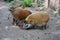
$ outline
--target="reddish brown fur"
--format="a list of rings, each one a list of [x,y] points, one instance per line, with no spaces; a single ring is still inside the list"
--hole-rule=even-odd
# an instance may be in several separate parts
[[[16,20],[20,20],[25,19],[29,14],[30,16],[31,12],[27,10],[25,10],[21,8],[16,8],[12,13],[14,19]]]
[[[32,13],[28,10],[23,9],[19,7],[17,8],[12,11],[11,12],[11,13],[13,17],[13,25],[15,22],[17,26],[17,21],[19,20],[23,20],[24,19],[29,15]]]

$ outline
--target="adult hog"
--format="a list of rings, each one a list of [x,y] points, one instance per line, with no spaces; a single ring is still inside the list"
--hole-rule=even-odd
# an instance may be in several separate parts
[[[25,19],[25,23],[23,27],[23,28],[27,29],[31,28],[35,28],[37,25],[37,27],[41,25],[43,25],[41,27],[42,29],[46,29],[47,28],[47,24],[49,20],[49,16],[48,13],[42,12],[37,12],[39,13],[34,13],[30,15]]]
[[[19,20],[23,20],[24,19],[29,15],[32,13],[28,10],[22,9],[21,7],[17,7],[19,8],[15,8],[12,12],[11,10],[11,13],[13,17],[13,25],[15,22],[17,26]]]

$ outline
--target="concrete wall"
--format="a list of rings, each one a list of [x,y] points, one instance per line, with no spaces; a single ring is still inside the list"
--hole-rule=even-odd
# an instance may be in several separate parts
[[[59,0],[50,0],[50,7],[53,9],[58,10],[59,8]]]
[[[59,1],[60,0],[52,0],[48,1],[50,0],[45,0],[45,3],[44,4],[47,9],[48,5],[50,8],[54,10],[58,10],[59,8],[59,4],[60,6]],[[48,3],[49,1],[49,5]]]
[[[48,6],[48,0],[44,0],[44,4],[47,9]]]

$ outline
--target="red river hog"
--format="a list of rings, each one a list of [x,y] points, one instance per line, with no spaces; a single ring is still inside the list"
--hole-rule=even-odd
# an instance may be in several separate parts
[[[27,17],[25,20],[25,25],[24,23],[23,28],[29,29],[27,28],[32,28],[32,24],[33,25],[37,25],[38,27],[40,23],[41,24],[43,25],[42,28],[42,29],[46,29],[47,28],[47,24],[49,20],[49,16],[48,13],[43,12],[39,12],[39,13],[32,14],[28,16]],[[34,29],[35,26],[33,26]]]
[[[27,16],[31,14],[32,13],[28,10],[23,9],[19,7],[17,8],[16,8],[12,11],[11,12],[11,13],[13,17],[13,25],[15,21],[16,24],[17,25],[16,21],[25,19]]]

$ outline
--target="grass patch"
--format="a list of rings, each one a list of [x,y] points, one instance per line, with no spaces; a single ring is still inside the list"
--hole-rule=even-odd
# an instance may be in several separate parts
[[[32,1],[33,0],[23,0],[25,7],[31,7],[32,3],[31,5]]]
[[[45,5],[41,4],[38,4],[38,7],[43,7]]]

